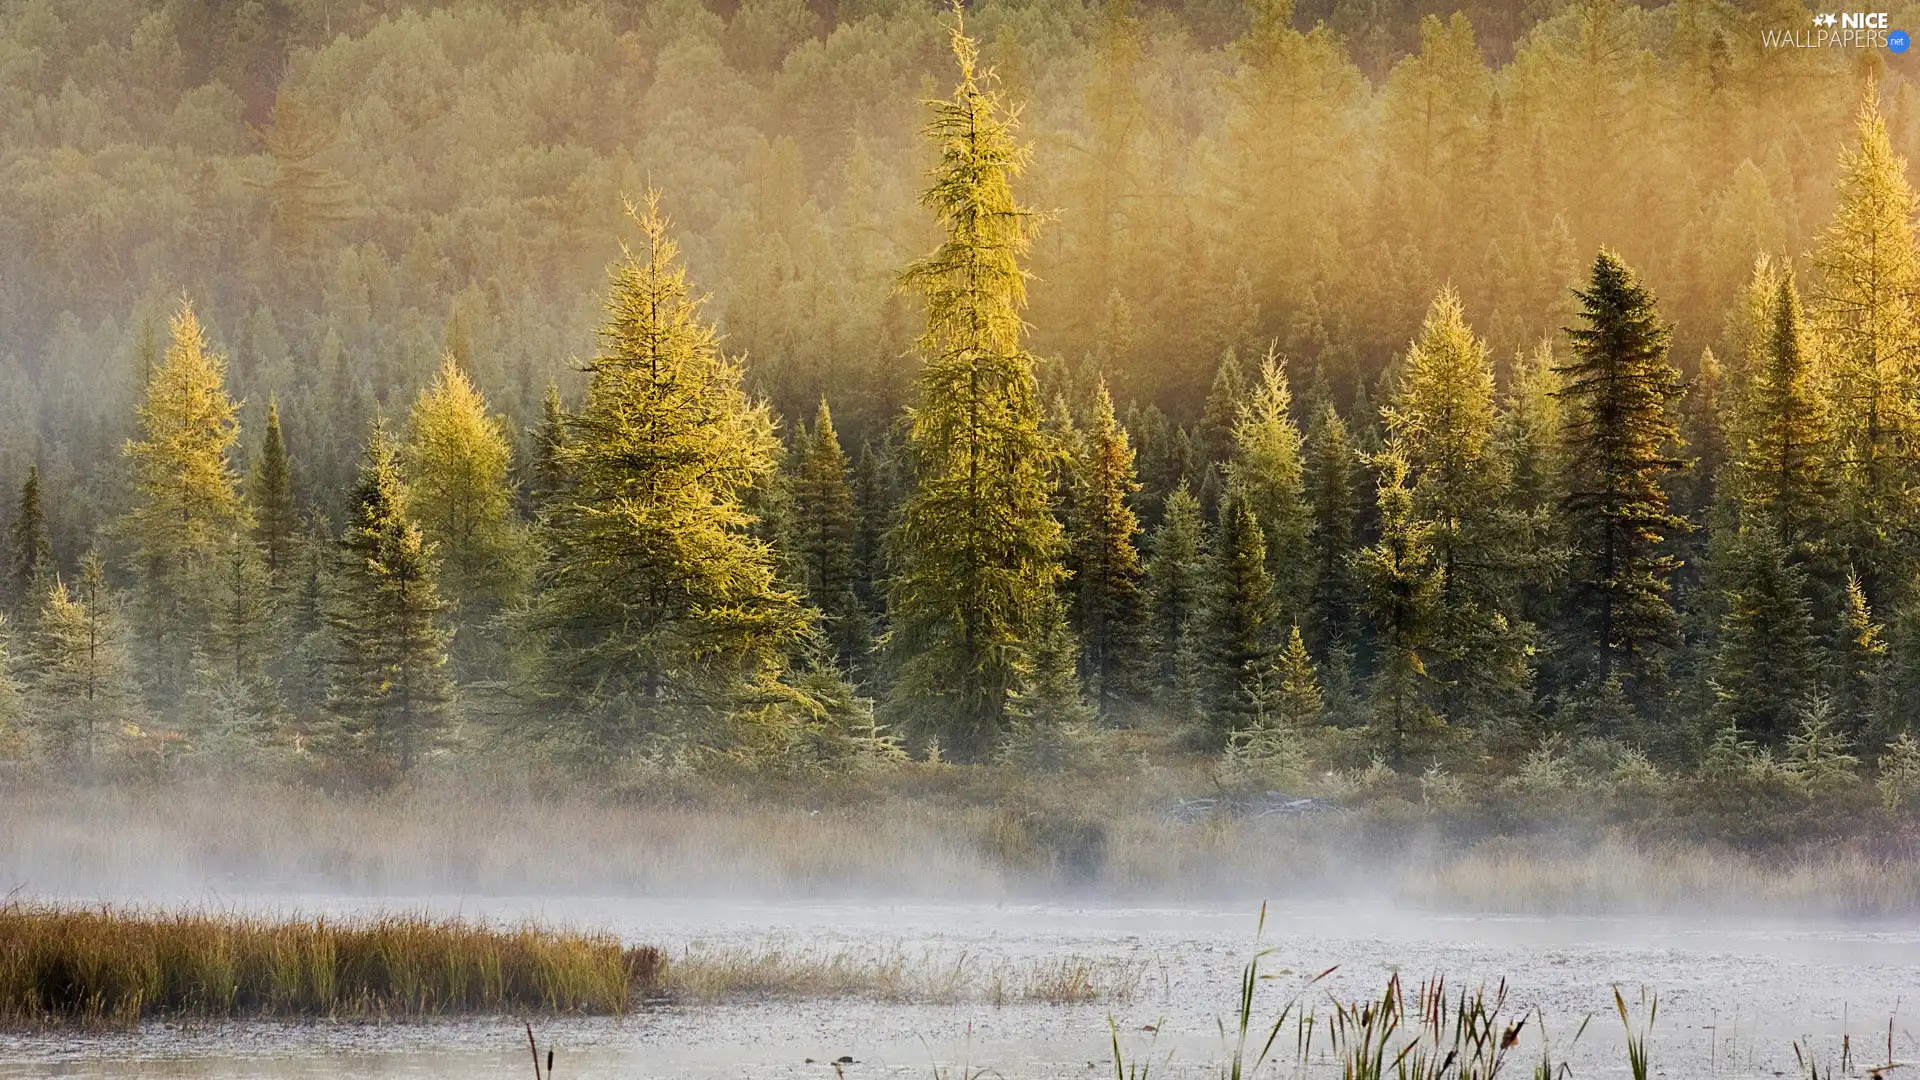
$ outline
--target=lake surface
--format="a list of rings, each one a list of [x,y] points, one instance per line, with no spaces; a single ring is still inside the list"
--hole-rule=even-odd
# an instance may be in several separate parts
[[[1109,1021],[1118,1027],[1128,1056],[1171,1078],[1211,1076],[1224,1056],[1219,1024],[1235,1010],[1242,967],[1256,948],[1267,948],[1257,1021],[1297,994],[1326,1015],[1329,998],[1375,997],[1395,971],[1410,985],[1439,973],[1453,986],[1506,983],[1511,1016],[1538,1010],[1576,1076],[1626,1075],[1625,1055],[1612,992],[1618,984],[1631,1004],[1645,987],[1660,998],[1652,1048],[1656,1074],[1672,1077],[1765,1077],[1794,1073],[1794,1039],[1836,1064],[1845,1035],[1859,1064],[1884,1062],[1891,1020],[1895,1060],[1920,1061],[1920,925],[1807,923],[1673,918],[1540,918],[1440,915],[1357,901],[1276,906],[1256,942],[1257,911],[1238,908],[1124,907],[1066,903],[932,905],[873,902],[738,902],[595,898],[356,897],[209,894],[142,901],[310,915],[417,910],[510,921],[528,917],[613,932],[674,951],[767,945],[903,953],[925,964],[1016,965],[1067,957],[1132,964],[1141,977],[1131,1001],[1078,1006],[1007,1004],[906,1005],[837,1001],[653,1008],[622,1018],[537,1021],[542,1046],[554,1045],[560,1080],[665,1077],[832,1080],[834,1059],[851,1056],[845,1077],[960,1077],[975,1069],[1008,1080],[1113,1076]],[[251,1023],[190,1027],[150,1024],[133,1033],[0,1035],[0,1077],[395,1077],[452,1078],[525,1077],[529,1068],[525,1032],[514,1018],[412,1025]],[[1532,1021],[1508,1076],[1531,1070],[1538,1024]],[[1294,1057],[1290,1034],[1280,1063],[1268,1075],[1291,1075]],[[1308,990],[1307,981],[1329,967],[1337,969]]]

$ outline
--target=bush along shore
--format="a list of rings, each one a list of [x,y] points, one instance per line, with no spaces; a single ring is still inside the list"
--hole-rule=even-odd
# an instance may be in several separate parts
[[[659,949],[625,947],[617,937],[526,926],[501,929],[455,919],[402,914],[367,920],[279,920],[214,913],[147,913],[109,908],[84,909],[15,903],[0,907],[0,1024],[133,1024],[143,1019],[298,1017],[413,1019],[462,1014],[523,1013],[615,1014],[625,1011],[659,986],[665,964]]]

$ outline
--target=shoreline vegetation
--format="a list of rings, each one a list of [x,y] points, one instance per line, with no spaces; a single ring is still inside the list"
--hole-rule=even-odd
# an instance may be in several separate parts
[[[0,906],[0,1027],[122,1027],[148,1020],[312,1019],[397,1021],[484,1015],[618,1015],[646,1005],[853,998],[889,1003],[1077,1004],[1131,1001],[1145,974],[1141,962],[1073,956],[1012,963],[887,949],[825,948],[771,944],[684,950],[673,957],[654,946],[627,944],[614,935],[525,922],[506,926],[406,912],[354,918],[275,917],[193,908],[90,907],[14,900]]]
[[[1101,778],[972,773],[950,769],[853,790],[813,787],[753,792],[697,781],[612,785],[598,797],[553,794],[539,775],[448,774],[375,795],[336,796],[301,786],[238,783],[97,787],[0,785],[0,887],[42,897],[196,896],[208,888],[262,895],[461,895],[818,897],[867,896],[959,902],[1057,898],[1165,903],[1257,902],[1262,898],[1352,897],[1446,911],[1547,915],[1675,914],[1698,911],[1804,918],[1875,918],[1920,912],[1920,862],[1902,828],[1844,841],[1816,831],[1753,846],[1695,840],[1631,817],[1612,817],[1576,783],[1558,800],[1508,808],[1504,817],[1385,789],[1327,799],[1323,811],[1285,818],[1218,807],[1187,820],[1170,813],[1191,778],[1142,775],[1123,785]]]

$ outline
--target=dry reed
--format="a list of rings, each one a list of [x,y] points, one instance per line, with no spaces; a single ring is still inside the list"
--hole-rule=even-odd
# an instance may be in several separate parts
[[[202,1018],[322,1016],[407,1018],[530,1011],[590,1014],[617,1013],[657,985],[663,974],[658,950],[626,948],[612,936],[564,932],[529,926],[501,929],[455,920],[402,915],[359,921],[269,919],[213,913],[149,913],[101,907],[84,909],[13,902],[0,906],[0,1021],[14,1025],[50,1023],[131,1023],[155,1015]]]

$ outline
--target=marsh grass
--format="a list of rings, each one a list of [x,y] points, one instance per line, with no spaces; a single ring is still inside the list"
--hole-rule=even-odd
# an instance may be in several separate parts
[[[203,912],[153,913],[104,907],[85,909],[11,902],[0,906],[0,1023],[23,1025],[55,1023],[124,1024],[155,1017],[228,1018],[252,1017],[421,1018],[446,1015],[524,1012],[603,1014],[620,1012],[662,980],[663,966],[657,949],[628,949],[613,936],[559,931],[531,926],[501,929],[453,919],[398,915],[366,920],[286,920]]]
[[[867,949],[775,944],[690,949],[670,959],[662,981],[662,992],[676,1001],[703,1002],[769,1000],[858,999],[890,1003],[939,1004],[974,1002],[995,1005],[1034,1003],[1065,1005],[1128,1002],[1136,995],[1146,972],[1143,963],[1072,956],[1031,960],[982,959],[970,953],[912,952],[902,949]]]

